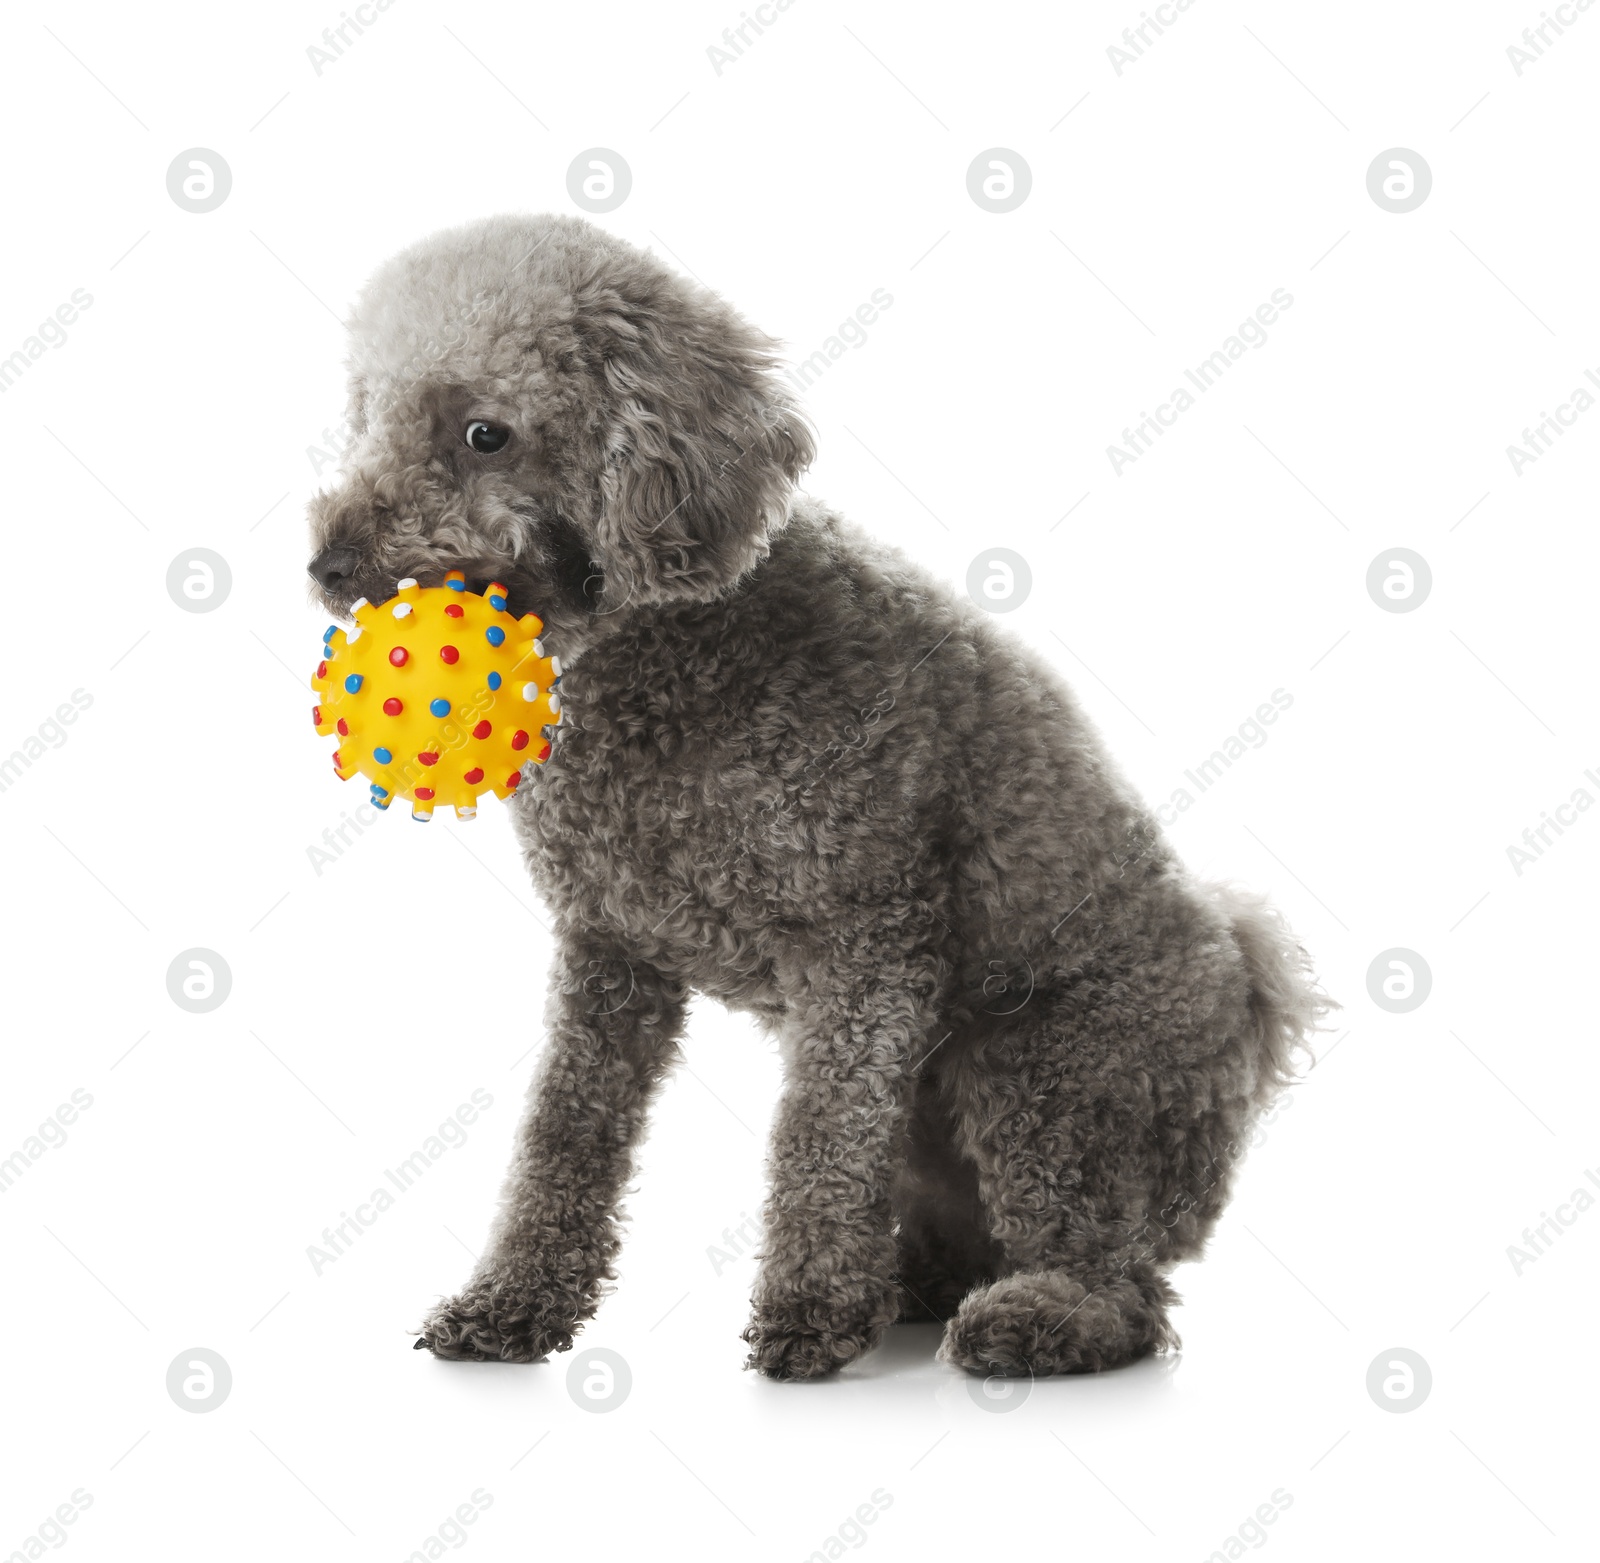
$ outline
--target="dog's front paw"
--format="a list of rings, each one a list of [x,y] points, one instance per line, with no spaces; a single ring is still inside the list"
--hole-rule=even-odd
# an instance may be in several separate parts
[[[562,1319],[523,1291],[500,1287],[470,1289],[437,1305],[424,1320],[415,1349],[428,1349],[437,1357],[461,1360],[493,1360],[530,1363],[544,1360],[551,1353],[571,1349],[576,1322]]]
[[[894,1317],[892,1300],[886,1307],[850,1309],[759,1306],[741,1337],[752,1347],[745,1366],[778,1381],[804,1381],[832,1374],[878,1344],[886,1324]]]

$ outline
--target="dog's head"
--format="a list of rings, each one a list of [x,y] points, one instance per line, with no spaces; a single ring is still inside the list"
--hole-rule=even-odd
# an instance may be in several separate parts
[[[392,259],[369,284],[352,314],[347,445],[340,484],[311,503],[315,596],[340,615],[361,597],[382,602],[406,576],[432,586],[459,568],[475,590],[494,579],[509,586],[512,613],[538,612],[554,649],[570,657],[637,606],[715,597],[762,557],[788,509],[793,483],[814,455],[810,432],[776,373],[775,345],[717,297],[579,218],[498,218],[435,236]]]

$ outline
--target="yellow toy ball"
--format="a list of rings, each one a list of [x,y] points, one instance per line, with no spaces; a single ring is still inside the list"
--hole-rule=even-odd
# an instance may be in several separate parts
[[[495,582],[482,597],[467,590],[462,572],[450,572],[443,587],[423,588],[413,579],[399,581],[396,596],[377,608],[363,599],[354,606],[355,627],[348,633],[332,625],[324,636],[323,656],[310,683],[319,696],[313,715],[317,733],[339,736],[333,767],[342,780],[359,772],[370,779],[373,805],[387,810],[396,795],[412,800],[412,818],[427,822],[438,803],[454,805],[458,819],[475,818],[477,798],[486,790],[504,800],[518,785],[525,762],[543,763],[552,751],[542,729],[560,720],[559,662],[544,656],[536,639],[543,622],[531,612],[516,621],[506,610],[506,588]]]

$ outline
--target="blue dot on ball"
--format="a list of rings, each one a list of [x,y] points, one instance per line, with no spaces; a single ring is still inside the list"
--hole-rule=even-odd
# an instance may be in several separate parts
[[[323,638],[324,645],[329,641],[336,631],[338,625],[330,624],[324,633]]]
[[[353,693],[358,692],[362,686],[364,676],[357,674],[350,674],[345,679],[344,686],[347,691]]]
[[[487,676],[487,683],[488,687],[491,691],[500,689],[502,682],[502,678],[499,672],[491,670]]]
[[[494,610],[504,611],[507,606],[507,601],[504,596],[496,594],[489,597],[489,604]]]
[[[466,586],[464,579],[454,578],[450,578],[446,583],[452,591],[465,592]]]
[[[442,698],[432,700],[429,708],[432,715],[439,717],[447,716],[450,712],[450,702]]]
[[[381,746],[374,749],[373,753],[373,757],[377,763],[384,765],[391,763],[393,757],[391,751]]]
[[[490,626],[485,631],[485,637],[492,646],[499,646],[505,641],[505,631],[498,626]]]

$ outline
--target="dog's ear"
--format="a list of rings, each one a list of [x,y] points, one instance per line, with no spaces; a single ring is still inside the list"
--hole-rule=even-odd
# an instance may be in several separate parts
[[[345,423],[348,439],[353,442],[366,434],[368,429],[368,385],[366,373],[356,365],[353,356],[347,360],[347,385]]]
[[[811,431],[777,374],[777,345],[708,292],[663,272],[623,288],[610,283],[582,312],[608,407],[597,536],[607,569],[607,593],[639,603],[711,598],[766,553],[771,534],[785,519],[794,482],[815,456]]]

